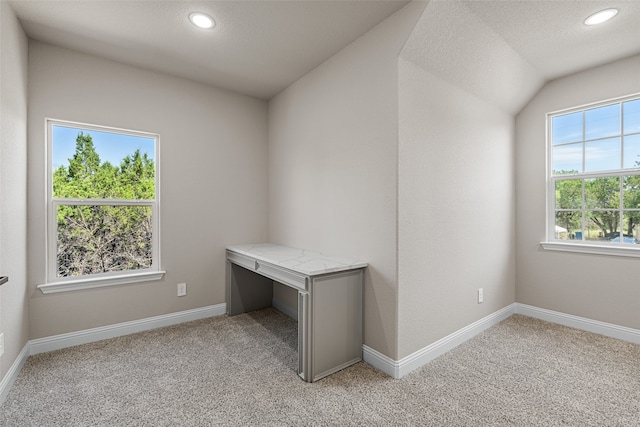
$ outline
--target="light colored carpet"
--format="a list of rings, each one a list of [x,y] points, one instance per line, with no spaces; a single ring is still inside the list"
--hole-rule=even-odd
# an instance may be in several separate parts
[[[0,426],[237,426],[241,425],[298,426],[392,425],[405,426],[640,426],[640,346],[518,315],[513,316],[400,380],[392,379],[362,362],[311,385],[297,378],[296,322],[272,309],[232,317],[221,316],[30,357],[0,411]]]

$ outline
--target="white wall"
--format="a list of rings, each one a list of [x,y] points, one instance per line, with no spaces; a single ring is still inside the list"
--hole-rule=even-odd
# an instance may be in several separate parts
[[[31,326],[30,339],[186,310],[225,302],[225,247],[230,244],[246,243],[265,240],[267,236],[267,107],[266,102],[177,78],[140,69],[31,40],[29,59],[29,282]],[[162,267],[167,273],[162,281],[48,295],[44,295],[35,287],[45,281],[45,226],[44,191],[45,153],[44,122],[46,117],[152,132],[160,134]],[[175,295],[178,282],[188,282],[188,295],[179,298]]]
[[[0,332],[4,333],[5,351],[0,361],[0,382],[6,374],[29,339],[28,332],[27,269],[27,84],[27,61],[28,41],[10,6],[5,2],[0,2],[0,275],[9,276],[10,281],[0,287]]]
[[[318,250],[326,254],[363,260],[369,263],[365,278],[364,301],[364,344],[392,357],[397,355],[396,209],[398,120],[397,111],[397,55],[425,4],[413,3],[404,8],[299,80],[269,102],[269,240],[289,246]]]
[[[640,329],[640,288],[638,280],[638,259],[544,251],[538,244],[545,240],[546,166],[546,113],[562,109],[636,93],[640,93],[640,55],[565,77],[548,83],[517,116],[517,157],[516,161],[517,203],[517,277],[516,298],[518,302],[565,313],[633,328]]]

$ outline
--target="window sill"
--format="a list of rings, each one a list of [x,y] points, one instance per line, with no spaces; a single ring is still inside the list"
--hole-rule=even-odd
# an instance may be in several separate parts
[[[634,247],[591,244],[577,243],[555,242],[541,242],[540,244],[544,250],[570,252],[577,253],[612,256],[627,257],[640,257],[640,247],[636,248]]]
[[[133,273],[114,276],[106,276],[72,280],[61,281],[43,284],[36,286],[44,294],[55,293],[111,286],[159,280],[163,278],[165,271],[147,271],[145,272]]]

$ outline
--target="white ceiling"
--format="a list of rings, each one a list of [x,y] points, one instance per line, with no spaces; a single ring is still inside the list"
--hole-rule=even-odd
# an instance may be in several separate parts
[[[29,37],[42,41],[126,63],[179,76],[264,99],[270,98],[405,5],[405,0],[299,0],[279,1],[267,0],[249,1],[127,0],[51,0],[43,1],[9,0]],[[462,3],[507,43],[546,80],[640,53],[640,0],[562,0],[548,1],[532,0],[494,1],[470,0]],[[620,14],[609,22],[597,27],[586,27],[582,22],[589,14],[611,6],[619,8]],[[188,14],[193,11],[202,11],[214,17],[218,25],[212,30],[199,30],[189,23]]]
[[[156,70],[261,98],[268,99],[317,66],[406,4],[406,0],[366,1],[305,1],[222,1],[130,0],[126,1],[104,0],[57,0],[39,1],[17,0],[11,3],[27,34],[30,38],[142,67]],[[188,21],[188,15],[194,11],[204,12],[213,17],[218,24],[211,30],[202,30],[195,27]]]
[[[535,68],[539,71],[546,81],[640,53],[640,0],[549,0],[543,1],[517,0],[515,1],[470,1],[465,4],[471,10],[507,42],[517,52]],[[591,14],[612,7],[619,9],[619,14],[610,21],[596,26],[586,26],[583,21]]]

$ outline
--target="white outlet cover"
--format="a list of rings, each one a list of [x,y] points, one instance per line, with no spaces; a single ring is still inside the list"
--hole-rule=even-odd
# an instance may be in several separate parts
[[[179,283],[177,286],[177,295],[180,296],[185,296],[187,293],[187,287],[186,283]]]

